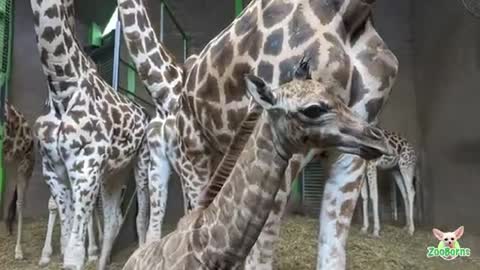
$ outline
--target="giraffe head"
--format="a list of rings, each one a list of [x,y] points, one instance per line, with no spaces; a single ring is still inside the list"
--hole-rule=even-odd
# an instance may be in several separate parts
[[[295,80],[284,84],[272,91],[262,79],[253,75],[246,75],[246,81],[248,92],[258,104],[262,106],[267,113],[272,129],[275,145],[279,146],[278,150],[287,156],[299,153],[305,153],[313,148],[321,151],[332,150],[338,150],[342,152],[358,155],[366,159],[375,159],[384,154],[390,154],[391,150],[385,138],[378,128],[372,126],[355,115],[339,98],[327,91],[325,85],[313,80]]]

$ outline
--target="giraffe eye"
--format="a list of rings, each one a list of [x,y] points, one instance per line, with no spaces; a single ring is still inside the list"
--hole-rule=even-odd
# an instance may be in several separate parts
[[[324,106],[318,104],[312,105],[311,105],[299,111],[301,113],[307,117],[313,119],[317,118],[324,114],[328,112],[328,109]]]

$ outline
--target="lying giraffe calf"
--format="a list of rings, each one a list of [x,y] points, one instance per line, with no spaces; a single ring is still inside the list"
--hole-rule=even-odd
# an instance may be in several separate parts
[[[274,204],[275,195],[282,186],[282,180],[291,157],[295,154],[305,153],[313,148],[321,150],[337,149],[342,152],[359,155],[367,159],[377,158],[388,151],[386,142],[380,131],[355,117],[347,107],[337,98],[328,92],[322,84],[311,80],[295,80],[283,85],[273,92],[260,78],[250,75],[246,79],[248,91],[253,98],[266,111],[261,114],[261,108],[255,107],[249,113],[239,132],[246,135],[235,140],[201,197],[201,207],[181,219],[176,230],[160,240],[152,242],[138,249],[130,258],[123,269],[127,270],[140,269],[234,269],[242,265],[258,237]],[[247,140],[245,147],[238,147],[237,144]],[[256,123],[255,114],[260,118],[256,125],[250,123]],[[245,129],[253,129],[252,135]]]

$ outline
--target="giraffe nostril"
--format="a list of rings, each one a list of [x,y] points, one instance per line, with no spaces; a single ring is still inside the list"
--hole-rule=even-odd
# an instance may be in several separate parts
[[[369,135],[373,137],[373,138],[377,140],[381,140],[383,139],[383,135],[381,131],[377,128],[373,127],[369,127],[368,130]]]

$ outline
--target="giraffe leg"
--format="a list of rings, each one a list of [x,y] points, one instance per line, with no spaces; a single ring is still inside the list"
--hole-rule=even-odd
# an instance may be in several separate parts
[[[134,170],[135,176],[137,194],[138,210],[136,220],[137,230],[137,234],[140,246],[144,244],[146,241],[147,228],[149,204],[148,173],[148,169],[151,162],[150,157],[148,146],[146,142],[144,142],[139,152],[135,166]]]
[[[367,181],[364,180],[362,185],[360,195],[362,199],[362,207],[363,221],[363,225],[361,229],[362,234],[363,233],[367,233],[369,225],[368,208],[368,192],[367,187],[368,189],[368,185]],[[368,177],[366,173],[365,177]]]
[[[94,212],[96,229],[97,229],[99,243],[101,244],[103,237],[103,227],[101,221],[102,216],[101,214],[103,206],[101,198],[101,196],[98,196],[97,203],[96,207]]]
[[[98,246],[96,240],[94,222],[94,214],[92,214],[92,216],[89,221],[88,226],[88,261],[90,262],[98,260]]]
[[[370,165],[370,164],[366,166],[369,166],[368,171],[369,171],[367,179],[368,179],[369,192],[371,201],[372,202],[373,214],[374,223],[373,236],[375,237],[379,237],[380,225],[379,217],[378,202],[378,194],[377,173],[377,169],[375,165]]]
[[[166,155],[166,148],[163,139],[162,131],[164,127],[162,123],[157,122],[154,127],[150,128],[148,136],[148,140],[150,153],[150,164],[148,172],[149,178],[148,176],[149,184],[148,188],[150,195],[150,217],[147,235],[148,242],[149,242],[161,239],[162,229],[162,225],[166,209],[166,205],[168,193],[168,184],[171,171],[170,163]]]
[[[23,252],[21,244],[22,235],[23,217],[23,211],[25,195],[27,187],[27,181],[24,175],[21,174],[18,176],[19,180],[17,184],[17,191],[18,195],[17,204],[17,238],[15,250],[15,260],[19,260],[23,259]]]
[[[393,184],[391,184],[391,193],[392,201],[391,199],[392,211],[393,219],[394,221],[398,221],[398,212],[397,197],[397,193],[396,186]]]
[[[396,171],[394,171],[393,174],[395,181],[400,191],[403,201],[404,201],[405,215],[406,221],[408,218],[408,203],[406,191],[406,186],[405,188],[403,177],[400,172]]]
[[[55,222],[58,210],[56,203],[52,196],[50,196],[48,204],[49,216],[47,228],[47,233],[45,239],[44,247],[43,247],[40,260],[38,264],[42,267],[47,266],[50,262],[53,249],[52,248],[52,236],[55,224]]]
[[[276,241],[279,239],[281,223],[281,219],[286,208],[288,197],[290,193],[292,180],[297,176],[299,172],[298,168],[303,168],[313,157],[315,153],[311,152],[302,160],[294,158],[290,160],[289,168],[286,172],[283,180],[284,182],[281,189],[276,193],[274,204],[275,204],[274,209],[269,215],[264,227],[255,244],[252,248],[248,256],[242,269],[247,270],[269,270],[273,269],[273,257]]]
[[[104,227],[103,240],[101,254],[98,266],[98,270],[103,270],[107,268],[107,264],[109,263],[112,247],[115,240],[120,230],[121,226],[123,222],[123,218],[121,210],[121,202],[122,192],[123,186],[116,183],[108,183],[103,185],[103,188],[101,189],[102,197],[104,220]]]
[[[362,182],[365,169],[365,161],[357,156],[345,154],[335,154],[330,158],[328,168],[329,176],[325,186],[320,217],[319,243],[316,269],[345,269],[346,265],[346,243],[351,221]]]
[[[85,236],[88,223],[91,217],[96,199],[98,195],[100,179],[100,172],[98,168],[88,166],[92,162],[84,162],[82,161],[88,158],[81,156],[77,156],[76,158],[67,162],[67,167],[70,168],[68,173],[72,186],[72,191],[74,207],[73,223],[69,240],[65,250],[63,268],[70,270],[78,270],[83,269],[85,258]],[[96,164],[101,164],[101,161],[96,161]]]
[[[58,208],[58,213],[60,218],[61,240],[61,253],[65,255],[65,249],[71,232],[72,220],[72,201],[71,190],[66,184],[67,178],[64,167],[60,165],[54,166],[53,163],[44,156],[42,160],[42,169],[45,180],[49,186],[52,197],[55,203],[55,207]],[[53,230],[52,226],[51,230]],[[49,207],[50,209],[50,202]]]
[[[410,235],[413,235],[415,229],[414,227],[413,212],[415,192],[414,182],[413,184],[415,168],[414,166],[404,165],[400,164],[400,170],[404,184],[405,188],[406,198],[408,205],[406,213],[407,213],[406,218],[406,227]]]
[[[244,270],[269,270],[273,269],[273,259],[275,243],[278,239],[280,234],[281,220],[287,204],[291,181],[288,181],[287,188],[287,190],[279,190],[275,198],[275,210],[271,212],[260,235],[248,256],[245,263]]]

